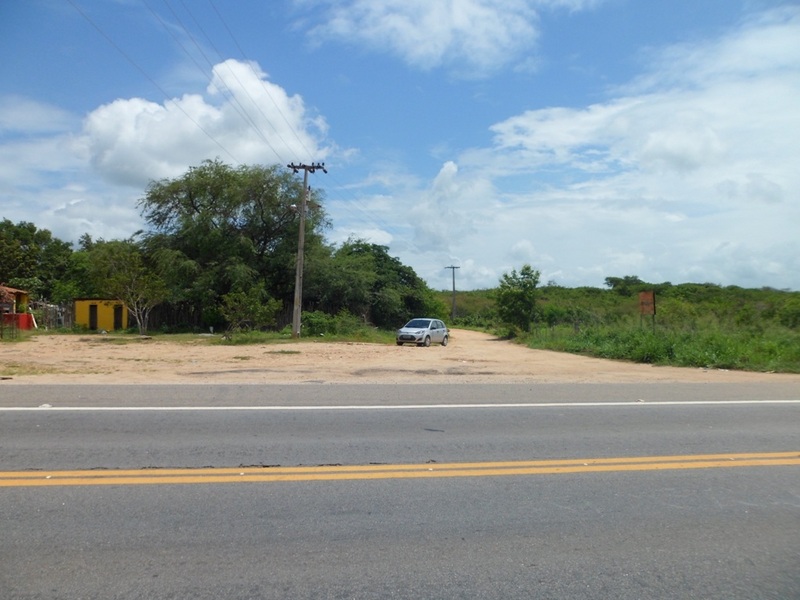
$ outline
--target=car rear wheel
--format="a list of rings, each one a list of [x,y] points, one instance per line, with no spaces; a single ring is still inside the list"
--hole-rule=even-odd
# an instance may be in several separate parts
[[[446,334],[443,338],[442,343],[441,341],[442,346],[447,346],[448,342],[448,337]]]

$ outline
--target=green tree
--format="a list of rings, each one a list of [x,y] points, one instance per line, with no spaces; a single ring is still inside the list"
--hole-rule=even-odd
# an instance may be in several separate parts
[[[11,280],[21,276],[29,276],[31,271],[25,257],[25,253],[20,242],[16,237],[12,228],[15,226],[10,221],[4,220],[0,225],[0,284],[10,284]]]
[[[12,223],[8,218],[0,222],[0,282],[29,291],[33,298],[50,299],[55,285],[62,278],[68,264],[72,251],[71,244],[55,238],[49,230],[37,228],[33,223],[27,222]]]
[[[631,296],[645,284],[639,277],[634,275],[632,276],[628,275],[621,278],[617,277],[605,277],[605,285],[615,292],[623,296]]]
[[[101,294],[118,300],[124,303],[135,318],[141,335],[145,335],[147,331],[149,314],[154,307],[163,302],[167,295],[167,289],[163,281],[146,261],[139,247],[131,240],[122,241],[96,242],[90,252],[90,275],[97,289]]]
[[[50,299],[57,304],[69,304],[76,298],[96,297],[101,295],[96,288],[90,274],[90,251],[95,244],[89,234],[84,234],[79,238],[78,249],[72,252],[60,277],[53,285]]]
[[[373,290],[378,278],[375,265],[375,258],[365,242],[350,239],[337,248],[322,248],[312,253],[307,262],[307,273],[304,291],[310,310],[319,311],[334,315],[344,310],[365,320],[370,320]]]
[[[395,328],[415,316],[444,317],[448,309],[412,268],[402,264],[398,258],[390,256],[386,246],[372,244],[362,240],[350,239],[335,250],[329,259],[320,261],[311,268],[308,275],[310,302],[319,302],[318,308],[333,315],[344,310],[382,328]]]
[[[519,272],[512,270],[510,274],[504,273],[501,278],[496,293],[496,299],[498,314],[503,322],[516,327],[525,332],[529,332],[536,315],[536,290],[540,277],[540,272],[526,263]]]
[[[206,161],[177,178],[151,182],[140,202],[144,218],[153,229],[145,237],[146,250],[160,265],[173,302],[191,304],[211,325],[222,316],[219,311],[224,295],[262,285],[267,294],[287,305],[293,301],[294,273],[298,235],[298,208],[301,204],[302,183],[283,167],[242,166],[234,168],[218,161]],[[313,190],[308,205],[305,238],[307,249],[321,245],[321,230],[328,224],[321,204],[321,193]]]
[[[221,314],[228,323],[227,335],[229,336],[240,331],[253,330],[271,326],[275,324],[275,316],[280,308],[280,302],[268,297],[262,286],[254,286],[247,291],[236,291],[225,294],[222,298]]]

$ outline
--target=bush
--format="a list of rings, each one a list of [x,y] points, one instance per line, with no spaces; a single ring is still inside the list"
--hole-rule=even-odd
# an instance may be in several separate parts
[[[343,335],[352,334],[364,326],[358,318],[346,311],[341,311],[336,315],[332,315],[319,311],[305,312],[302,315],[302,334],[306,336],[339,335]]]
[[[710,329],[699,332],[635,327],[593,327],[577,332],[565,326],[559,326],[551,329],[547,335],[527,335],[525,341],[528,346],[590,355],[598,357],[643,363],[689,367],[762,371],[800,372],[800,335],[784,330],[769,331],[764,334],[746,330],[736,330]]]

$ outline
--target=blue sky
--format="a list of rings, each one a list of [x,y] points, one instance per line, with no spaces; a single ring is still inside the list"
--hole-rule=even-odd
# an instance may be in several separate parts
[[[312,174],[310,184],[325,191],[332,228],[325,233],[332,244],[354,236],[384,245],[436,289],[450,289],[453,264],[458,289],[495,288],[502,274],[528,263],[542,272],[542,283],[601,286],[607,276],[637,275],[646,281],[698,282],[800,290],[800,4],[796,1],[738,0],[4,0],[0,10],[0,152],[0,218],[32,222],[64,240],[75,241],[84,233],[109,240],[129,237],[144,225],[136,204],[151,180],[178,176],[203,160],[218,158],[233,165],[325,162],[329,172]]]

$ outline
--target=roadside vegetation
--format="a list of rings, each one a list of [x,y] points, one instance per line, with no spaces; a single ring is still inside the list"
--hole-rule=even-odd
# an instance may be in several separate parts
[[[498,290],[493,289],[456,293],[456,325],[490,331],[531,347],[645,363],[701,368],[800,373],[800,293],[767,288],[750,289],[706,283],[696,284],[647,283],[635,276],[607,277],[605,289],[591,287],[567,288],[551,283],[537,288],[531,296],[533,309],[528,305],[515,323],[510,319],[501,319],[497,310]],[[640,315],[639,292],[655,291],[655,315]],[[521,325],[533,310],[527,330]],[[452,297],[451,293],[441,291],[442,298]]]
[[[302,339],[393,343],[395,329],[414,317],[425,316],[444,320],[450,325],[487,331],[532,347],[655,364],[762,371],[800,372],[800,292],[688,283],[647,283],[636,276],[606,277],[604,288],[566,288],[551,282],[541,286],[539,271],[527,264],[502,275],[496,288],[455,293],[455,319],[449,318],[454,301],[451,291],[435,291],[383,246],[356,239],[329,245],[323,235],[330,224],[324,210],[324,195],[319,189],[309,192],[307,215],[300,220],[302,183],[282,166],[243,166],[234,168],[217,161],[206,161],[178,178],[152,181],[138,203],[147,228],[124,240],[101,240],[83,234],[76,248],[31,223],[0,220],[0,283],[30,292],[31,310],[43,330],[60,327],[49,315],[67,313],[75,298],[116,299],[128,307],[134,326],[125,334],[116,331],[108,343],[132,343],[135,337],[168,335],[176,342],[239,344],[292,342],[290,326],[295,288],[295,268],[301,220],[305,227],[302,309]],[[654,292],[656,315],[641,315],[639,294]],[[26,334],[0,326],[2,342],[25,339]],[[86,329],[58,329],[86,335]]]

